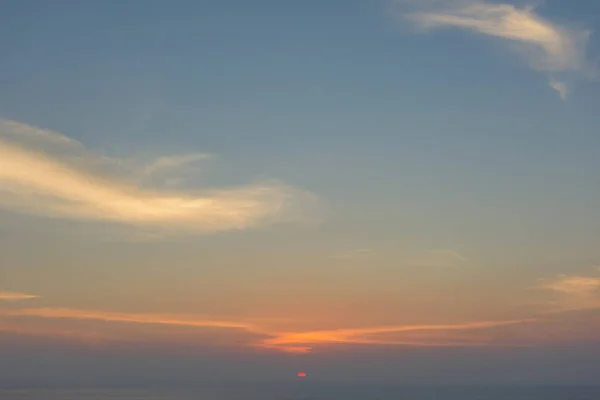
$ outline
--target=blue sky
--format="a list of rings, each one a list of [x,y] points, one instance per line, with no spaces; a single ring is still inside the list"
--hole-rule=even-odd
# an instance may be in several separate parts
[[[377,327],[421,324],[462,326],[483,321],[521,321],[545,315],[553,307],[564,311],[600,309],[597,241],[600,227],[598,161],[600,88],[597,77],[599,5],[594,1],[519,2],[374,0],[307,2],[255,1],[34,1],[8,1],[0,18],[0,160],[1,223],[0,298],[15,315],[0,315],[0,332],[26,332],[44,343],[58,333],[107,334],[112,342],[133,334],[127,329],[117,335],[95,325],[71,327],[63,320],[88,320],[73,309],[138,324],[142,312],[154,321],[181,314],[248,322],[253,334],[272,336],[265,344],[284,347],[357,342],[357,328],[377,334]],[[587,324],[554,344],[523,332],[500,332],[492,339],[554,347],[562,343],[584,343],[595,349]],[[174,337],[150,329],[158,348],[191,340],[186,335]],[[295,320],[263,328],[263,320],[293,316]],[[333,343],[324,338],[333,330],[344,331]],[[197,339],[199,347],[215,345],[212,339]]]

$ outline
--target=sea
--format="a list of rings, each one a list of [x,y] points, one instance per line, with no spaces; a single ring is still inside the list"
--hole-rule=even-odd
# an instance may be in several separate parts
[[[600,387],[552,386],[406,386],[384,385],[351,385],[315,384],[307,385],[289,384],[291,385],[203,386],[191,388],[70,388],[0,389],[0,400],[600,400]]]

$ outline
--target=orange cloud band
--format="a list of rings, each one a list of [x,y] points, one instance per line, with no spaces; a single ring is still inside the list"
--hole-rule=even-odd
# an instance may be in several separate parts
[[[16,317],[31,317],[61,319],[96,320],[112,322],[122,322],[148,324],[159,324],[211,328],[223,328],[253,330],[252,326],[245,323],[195,318],[191,317],[166,315],[160,314],[142,314],[86,310],[82,310],[63,308],[31,308],[27,309],[5,310],[0,313],[2,315]]]
[[[468,346],[477,346],[489,344],[489,342],[473,341],[455,341],[441,340],[437,341],[376,339],[370,336],[386,333],[398,333],[420,331],[455,331],[491,328],[530,322],[534,322],[534,319],[525,319],[521,320],[495,321],[474,322],[461,324],[429,325],[413,325],[391,326],[355,329],[326,330],[322,331],[278,333],[275,337],[263,340],[263,347],[280,347],[283,351],[296,352],[306,352],[311,349],[307,344],[361,344],[394,345],[429,347]]]
[[[57,319],[94,320],[112,322],[184,326],[202,328],[236,329],[265,335],[269,337],[260,341],[255,347],[294,353],[305,353],[312,350],[311,345],[341,344],[394,345],[425,347],[438,347],[477,346],[494,345],[489,341],[473,340],[469,339],[461,340],[450,340],[441,336],[434,339],[428,338],[401,338],[387,339],[375,337],[381,334],[426,331],[464,331],[476,329],[484,329],[536,321],[533,319],[473,322],[460,324],[387,326],[356,329],[322,330],[303,332],[277,332],[245,322],[227,321],[208,319],[203,319],[189,316],[157,314],[143,314],[61,308],[29,308],[21,309],[0,311],[0,315],[7,317],[27,317]]]

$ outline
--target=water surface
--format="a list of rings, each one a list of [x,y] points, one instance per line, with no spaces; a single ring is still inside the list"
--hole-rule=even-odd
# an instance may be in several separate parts
[[[8,389],[0,389],[0,399],[5,400],[389,400],[540,400],[600,400],[600,387],[555,386],[551,387],[467,386],[429,386],[354,385],[295,384],[279,385],[256,385],[206,386],[191,388],[136,389],[128,388],[98,388]]]

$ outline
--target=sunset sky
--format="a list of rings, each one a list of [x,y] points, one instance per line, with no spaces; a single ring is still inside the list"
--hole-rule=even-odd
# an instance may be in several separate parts
[[[498,1],[470,0],[329,0],[317,1],[235,0],[152,0],[138,1],[20,0],[3,2],[0,23],[0,384],[109,383],[297,379],[298,371],[306,371],[308,380],[422,383],[596,382],[600,361],[600,40],[600,2],[593,0]]]

